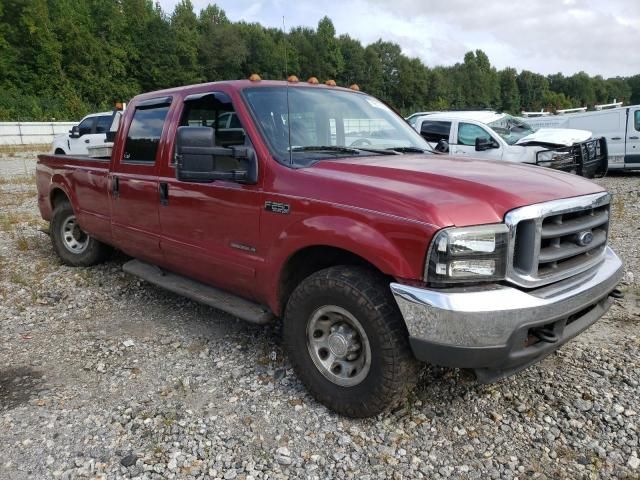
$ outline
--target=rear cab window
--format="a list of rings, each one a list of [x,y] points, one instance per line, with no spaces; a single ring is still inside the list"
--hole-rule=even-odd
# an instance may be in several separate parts
[[[124,151],[123,162],[128,163],[143,163],[154,164],[166,117],[170,107],[169,102],[141,107],[136,107],[127,135]]]
[[[636,110],[634,113],[634,123],[635,129],[636,131],[640,131],[640,110]]]
[[[101,134],[106,133],[110,130],[113,119],[113,115],[103,115],[98,117],[97,116],[95,127],[95,134]]]

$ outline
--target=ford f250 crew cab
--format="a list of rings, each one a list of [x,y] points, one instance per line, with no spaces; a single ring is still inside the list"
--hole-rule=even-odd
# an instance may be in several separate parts
[[[371,416],[400,401],[419,373],[419,361],[474,370],[480,381],[494,381],[537,362],[594,323],[608,308],[622,270],[621,261],[608,246],[610,195],[584,178],[539,167],[430,154],[427,142],[384,103],[359,91],[310,83],[243,80],[195,85],[136,96],[123,116],[110,158],[40,155],[37,167],[38,204],[43,218],[49,222],[54,251],[69,265],[89,266],[104,260],[113,247],[133,257],[123,269],[143,279],[258,324],[281,318],[284,345],[299,377],[318,401],[349,416]]]

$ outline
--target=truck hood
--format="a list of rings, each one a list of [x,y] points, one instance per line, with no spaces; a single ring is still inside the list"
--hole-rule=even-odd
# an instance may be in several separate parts
[[[601,187],[581,177],[547,168],[505,162],[420,154],[406,154],[394,156],[370,156],[321,161],[311,167],[298,171],[312,177],[306,184],[308,197],[388,214],[441,227],[454,225],[462,226],[501,222],[508,211],[518,207],[552,200],[589,194],[604,191]]]
[[[592,132],[584,130],[572,129],[558,129],[542,128],[531,134],[520,139],[516,143],[516,145],[539,144],[544,144],[562,146],[570,146],[574,144],[588,140],[592,136]]]

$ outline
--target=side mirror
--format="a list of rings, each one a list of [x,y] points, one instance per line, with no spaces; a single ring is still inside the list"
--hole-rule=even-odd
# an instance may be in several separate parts
[[[195,127],[183,126],[178,128],[176,139],[176,178],[181,181],[205,183],[217,180],[228,180],[248,184],[257,184],[257,161],[254,150],[245,146],[215,147],[214,129],[209,127]],[[222,169],[222,164],[230,158],[237,160],[238,169]]]
[[[79,138],[80,136],[80,132],[79,127],[78,125],[74,125],[69,132],[70,134],[70,138]]]
[[[499,148],[493,139],[484,137],[476,137],[475,142],[475,151],[485,151],[490,149]]]
[[[117,131],[109,130],[111,131],[106,132],[105,137],[105,143],[112,143],[114,142],[116,137]]]
[[[436,145],[435,150],[436,152],[443,153],[448,153],[449,151],[449,146],[448,142],[444,139],[440,139]]]

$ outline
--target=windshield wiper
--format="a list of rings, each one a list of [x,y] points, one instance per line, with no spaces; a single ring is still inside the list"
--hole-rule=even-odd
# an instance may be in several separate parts
[[[360,154],[360,149],[351,148],[347,147],[330,145],[328,146],[299,146],[291,147],[289,151],[294,152],[334,152],[339,153]]]
[[[406,146],[408,147],[393,147],[385,149],[388,150],[401,153],[424,153],[430,150],[425,149],[422,149],[417,147]]]
[[[389,150],[391,149],[380,149],[370,148],[358,147],[354,147],[352,148],[356,148],[361,151],[369,152],[384,155],[394,155],[398,154],[398,152],[392,151]]]

